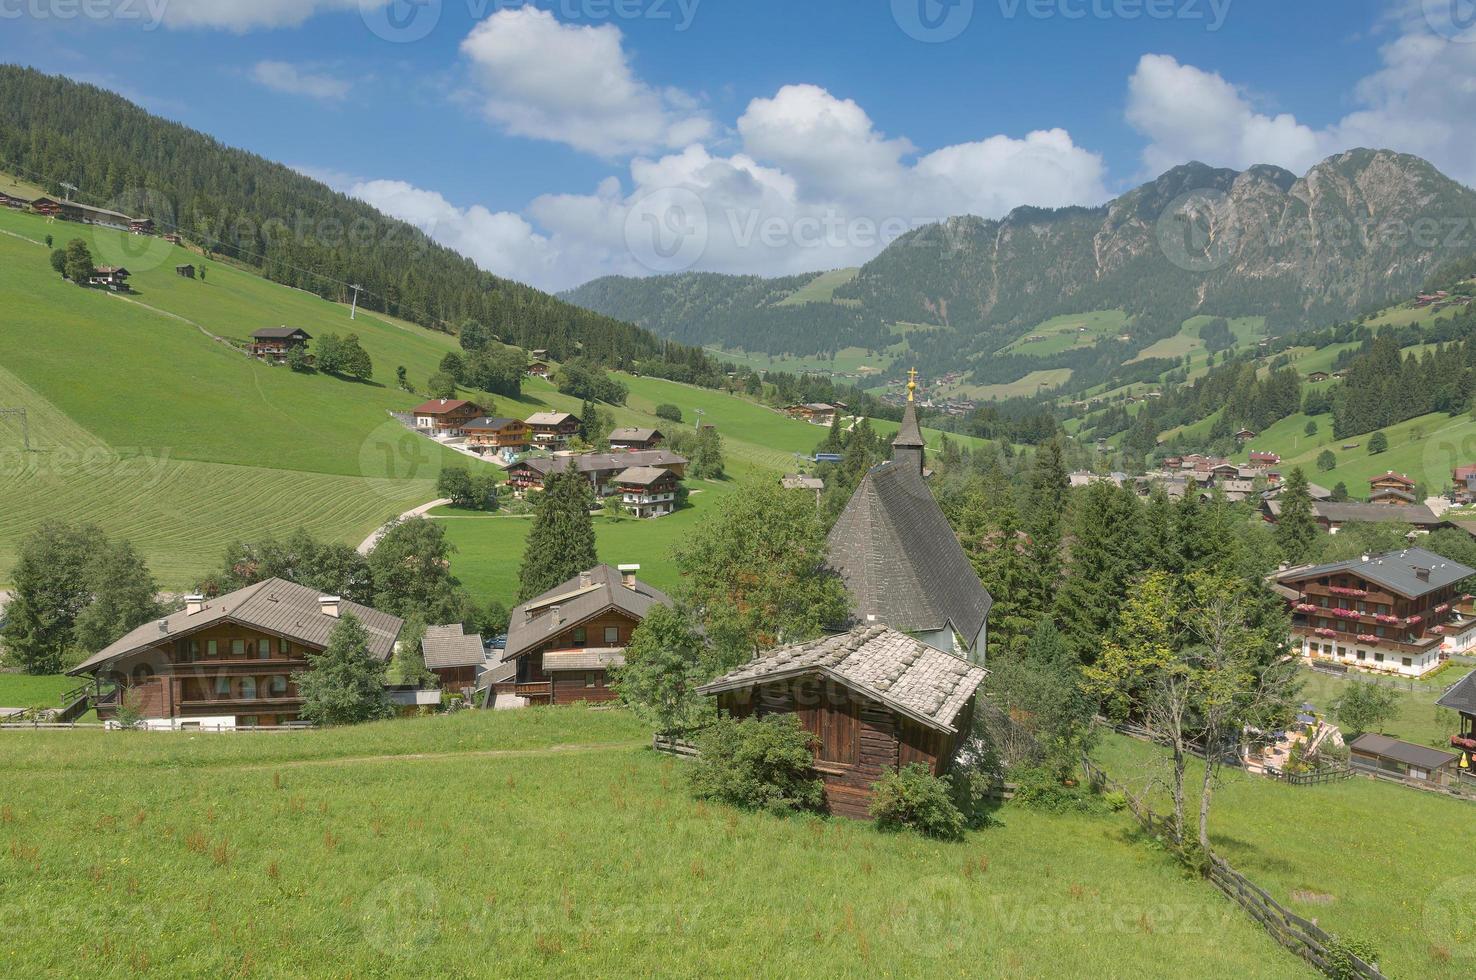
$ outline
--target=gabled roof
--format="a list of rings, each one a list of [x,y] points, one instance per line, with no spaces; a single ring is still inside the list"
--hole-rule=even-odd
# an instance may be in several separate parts
[[[714,694],[812,674],[822,675],[936,730],[954,733],[954,723],[987,675],[984,669],[936,649],[897,630],[875,625],[854,628],[850,632],[774,649],[698,689],[701,694]]]
[[[608,441],[612,443],[619,442],[645,442],[662,436],[662,432],[653,428],[625,427],[615,429],[609,434]]]
[[[542,667],[545,672],[554,671],[574,671],[603,670],[625,665],[624,648],[586,648],[575,650],[547,652],[542,657]]]
[[[1426,504],[1415,504],[1393,507],[1387,505],[1353,501],[1345,502],[1334,502],[1330,500],[1316,499],[1314,494],[1312,509],[1315,517],[1336,524],[1359,522],[1407,524],[1423,527],[1433,527],[1446,523],[1443,518],[1436,516]],[[1265,500],[1264,508],[1274,517],[1280,517],[1282,506],[1282,498]]]
[[[1411,548],[1402,551],[1326,564],[1291,569],[1276,576],[1278,581],[1302,580],[1336,574],[1351,574],[1377,584],[1407,598],[1417,598],[1458,582],[1475,574],[1476,570],[1421,548]]]
[[[1376,733],[1362,734],[1350,744],[1350,750],[1363,752],[1421,768],[1435,770],[1458,760],[1459,755],[1407,742]]]
[[[530,415],[526,421],[528,425],[559,426],[570,420],[578,421],[578,417],[570,413],[564,412],[541,412]]]
[[[978,638],[993,602],[920,474],[906,463],[886,462],[868,471],[828,537],[829,566],[839,574],[851,596],[854,621],[864,624],[881,623],[906,632],[934,631],[949,626],[970,646]]]
[[[515,467],[525,466],[541,474],[572,470],[578,473],[605,472],[618,472],[637,467],[666,467],[685,464],[689,461],[684,457],[663,449],[610,453],[589,453],[570,456],[546,457],[531,457],[516,463]]]
[[[112,660],[192,634],[202,628],[229,621],[285,637],[309,646],[326,647],[330,633],[341,619],[322,612],[320,591],[275,577],[205,602],[199,612],[177,611],[164,619],[165,629],[156,620],[143,624],[67,672],[74,675],[94,671]],[[359,619],[367,632],[369,652],[382,661],[389,658],[404,621],[391,614],[341,599],[340,615],[352,614]]]
[[[1476,672],[1472,672],[1455,684],[1436,701],[1436,705],[1470,715],[1476,715]]]
[[[254,339],[284,339],[300,335],[305,339],[312,339],[302,328],[285,326],[263,328],[255,331],[251,334]]]
[[[418,415],[432,415],[448,414],[459,411],[467,407],[480,410],[473,402],[461,399],[431,399],[414,408],[411,414]]]
[[[511,613],[507,640],[502,659],[507,661],[527,653],[551,638],[612,608],[641,621],[654,604],[670,605],[671,601],[666,594],[637,579],[633,590],[624,586],[620,572],[606,564],[601,564],[514,608]],[[552,610],[556,605],[559,609],[556,616]]]
[[[665,477],[672,476],[671,471],[666,469],[646,466],[629,467],[614,478],[617,483],[644,486],[648,486]]]
[[[1372,484],[1380,482],[1392,482],[1412,488],[1416,486],[1416,481],[1405,475],[1396,473],[1392,471],[1387,471],[1386,473],[1376,476],[1370,478],[1369,483]]]
[[[426,667],[433,670],[480,665],[486,661],[486,653],[479,634],[465,634],[463,624],[427,626],[421,645]]]
[[[463,423],[462,427],[467,430],[475,431],[484,430],[497,431],[513,425],[523,425],[522,420],[510,418],[496,417],[482,417]]]

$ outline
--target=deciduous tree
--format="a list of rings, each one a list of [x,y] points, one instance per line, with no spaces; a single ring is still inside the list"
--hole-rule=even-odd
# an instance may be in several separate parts
[[[392,717],[393,707],[384,688],[385,668],[370,654],[367,632],[354,614],[348,613],[334,626],[324,651],[308,654],[309,670],[296,673],[294,677],[303,703],[300,713],[302,718],[321,726],[345,725]]]

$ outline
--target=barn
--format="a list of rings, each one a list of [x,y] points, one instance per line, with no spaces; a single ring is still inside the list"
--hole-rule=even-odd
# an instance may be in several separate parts
[[[976,694],[986,675],[986,670],[889,627],[875,625],[770,651],[699,689],[702,694],[716,696],[719,709],[735,717],[797,715],[803,727],[816,736],[814,769],[824,781],[827,804],[832,813],[868,819],[873,785],[885,770],[922,762],[935,776],[946,772],[971,728]]]

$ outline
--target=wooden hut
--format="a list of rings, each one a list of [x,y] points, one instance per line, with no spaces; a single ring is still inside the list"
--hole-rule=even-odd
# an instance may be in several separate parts
[[[699,693],[715,695],[720,709],[735,717],[793,715],[814,735],[815,769],[824,781],[827,804],[832,813],[868,819],[873,786],[886,770],[920,762],[936,775],[946,772],[971,726],[976,693],[987,671],[887,626],[863,626],[846,633],[775,649],[702,687]]]

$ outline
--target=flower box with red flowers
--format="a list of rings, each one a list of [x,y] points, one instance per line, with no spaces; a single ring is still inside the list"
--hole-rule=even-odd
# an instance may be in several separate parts
[[[1434,612],[1438,613],[1442,613],[1447,612],[1450,608],[1450,604],[1441,604],[1434,607]]]
[[[1335,616],[1347,619],[1351,619],[1358,618],[1361,614],[1355,610],[1347,609],[1332,609],[1328,611]]]
[[[1418,615],[1414,615],[1409,617],[1404,621],[1408,624],[1417,624],[1422,622],[1422,617]]]
[[[1319,628],[1313,631],[1318,636],[1329,638],[1334,637],[1338,634],[1333,630],[1324,628]]]
[[[1356,637],[1360,642],[1371,643],[1377,643],[1379,639],[1377,636],[1370,634],[1360,634]]]
[[[1299,603],[1294,607],[1297,611],[1306,613],[1309,612],[1315,612],[1319,607],[1314,604],[1306,603]]]
[[[1363,597],[1368,594],[1365,590],[1343,587],[1329,587],[1328,591],[1333,594],[1344,596]]]

